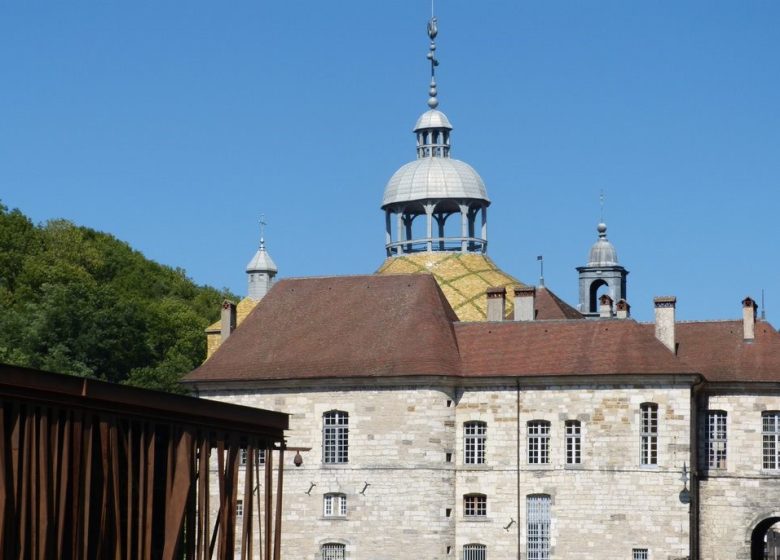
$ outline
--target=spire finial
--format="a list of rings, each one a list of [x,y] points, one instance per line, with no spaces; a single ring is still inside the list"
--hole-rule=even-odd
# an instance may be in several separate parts
[[[435,39],[438,33],[437,20],[434,14],[434,4],[432,0],[431,5],[431,17],[427,25],[427,32],[430,39],[429,51],[427,57],[431,63],[431,80],[429,88],[429,94],[428,105],[431,109],[435,109],[438,105],[437,88],[435,77],[435,69],[439,64],[439,63],[435,55],[436,46]]]
[[[264,239],[264,229],[267,224],[265,220],[265,215],[261,213],[259,222],[260,226],[260,248],[263,249],[265,248]]]
[[[604,206],[605,198],[604,191],[605,190],[601,189],[599,198],[600,204],[600,220],[599,220],[602,224],[604,221]]]

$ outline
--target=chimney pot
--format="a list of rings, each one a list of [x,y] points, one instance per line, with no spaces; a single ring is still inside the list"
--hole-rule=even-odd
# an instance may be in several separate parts
[[[752,298],[747,297],[742,301],[743,309],[743,339],[746,341],[753,341],[755,338],[755,325],[757,314],[757,304]]]
[[[625,319],[630,317],[630,306],[626,300],[621,298],[616,305],[616,312],[617,318],[621,319]]]
[[[654,298],[655,316],[655,336],[661,342],[672,352],[676,353],[675,321],[676,303],[676,297],[672,296],[663,296]]]
[[[487,321],[503,321],[505,317],[506,297],[506,291],[505,287],[492,287],[487,289],[486,293],[487,297]]]
[[[532,286],[530,287],[516,287],[514,290],[514,321],[531,321],[535,319],[535,300],[536,288]]]
[[[599,310],[601,318],[612,318],[612,307],[613,301],[611,297],[607,294],[603,294],[599,299],[600,303],[600,308]]]
[[[224,342],[231,334],[236,327],[236,304],[230,300],[225,300],[222,305],[221,318],[221,342]]]

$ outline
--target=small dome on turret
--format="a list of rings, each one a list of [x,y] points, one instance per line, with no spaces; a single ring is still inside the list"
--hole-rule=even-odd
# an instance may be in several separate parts
[[[279,272],[275,264],[265,247],[265,242],[261,238],[260,247],[246,267],[246,272]]]
[[[435,109],[431,109],[422,114],[418,119],[413,130],[415,132],[425,129],[443,128],[452,130],[452,126],[446,115],[442,112]]]
[[[591,267],[598,266],[613,266],[618,265],[618,259],[616,250],[612,243],[607,240],[606,234],[607,228],[606,224],[602,222],[598,224],[597,229],[599,238],[591,247],[587,266]]]

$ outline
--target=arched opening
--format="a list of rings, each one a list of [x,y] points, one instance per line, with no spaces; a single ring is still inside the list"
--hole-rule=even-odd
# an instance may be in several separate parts
[[[596,313],[599,311],[598,307],[599,303],[598,303],[600,296],[605,293],[609,294],[609,288],[607,282],[601,279],[597,279],[590,285],[589,306],[588,313]]]
[[[771,560],[780,559],[780,517],[770,517],[758,523],[751,534],[751,560]],[[776,523],[779,526],[775,527]]]

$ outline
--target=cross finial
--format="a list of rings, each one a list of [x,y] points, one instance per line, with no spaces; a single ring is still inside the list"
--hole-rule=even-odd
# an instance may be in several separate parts
[[[259,222],[260,228],[260,244],[262,248],[264,245],[264,229],[267,224],[265,220],[265,215],[261,213]]]

